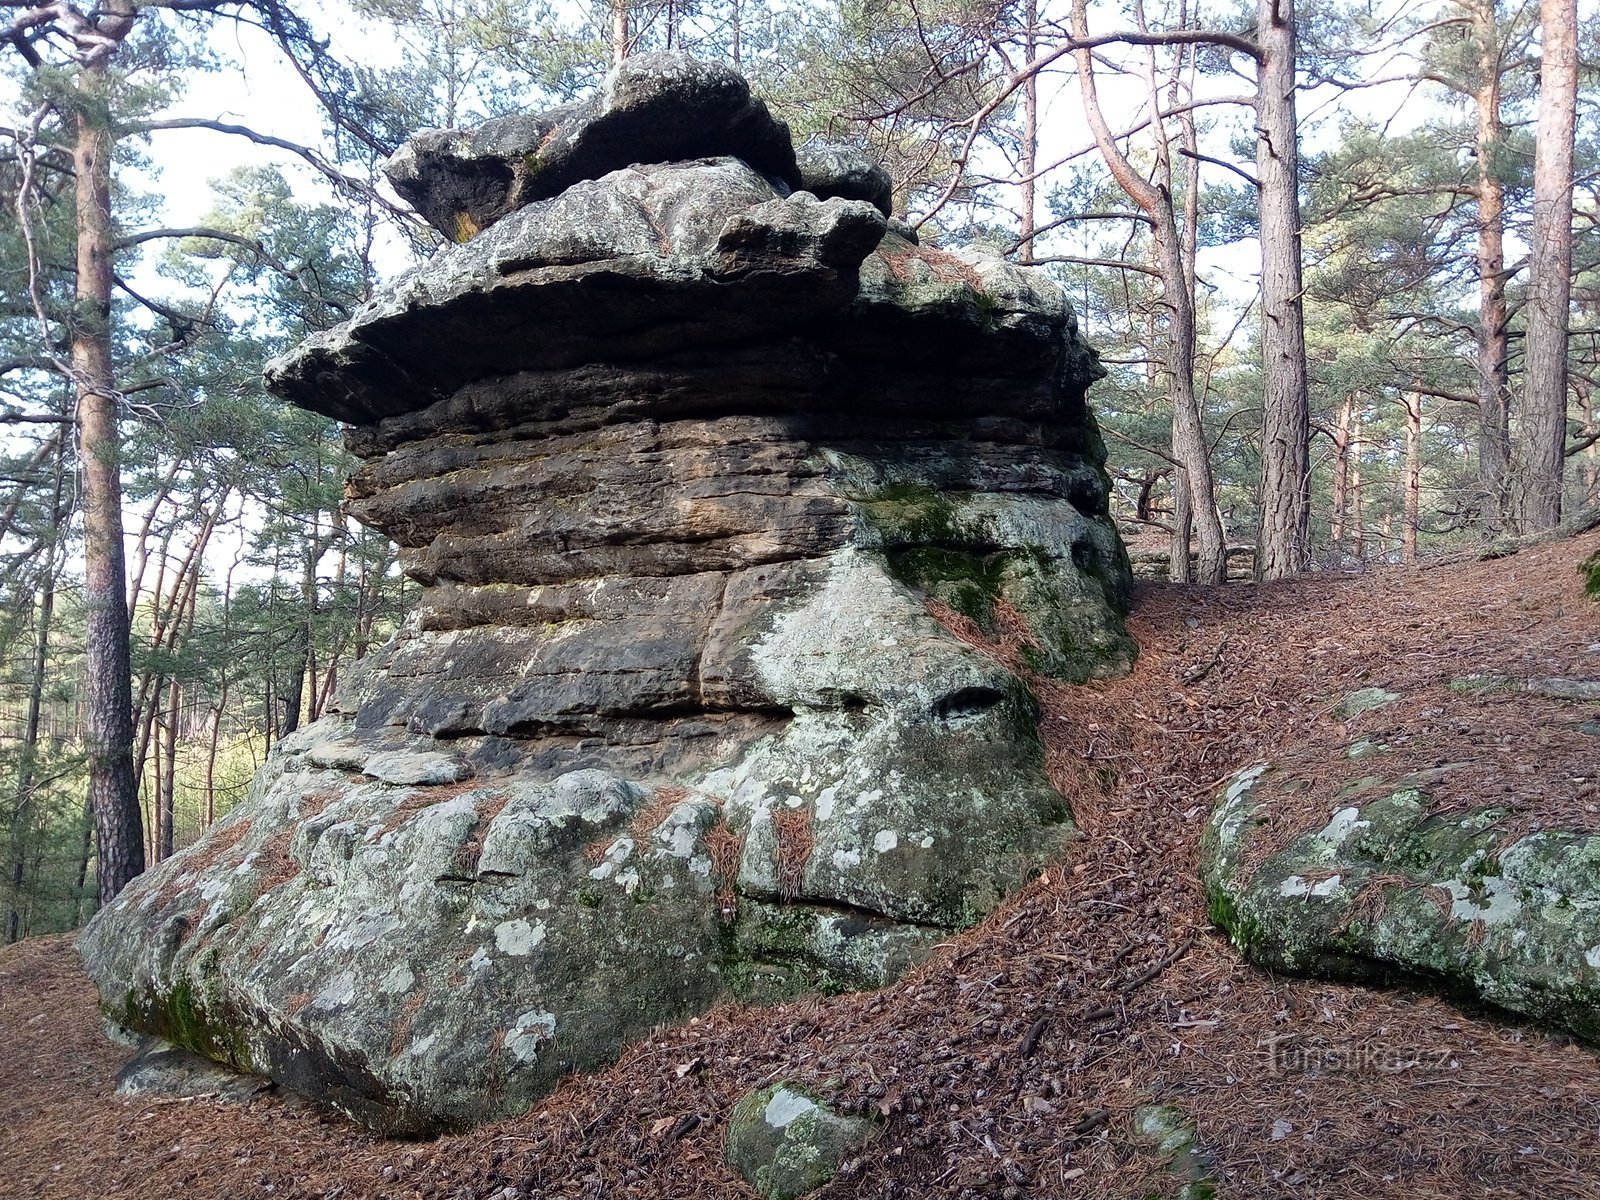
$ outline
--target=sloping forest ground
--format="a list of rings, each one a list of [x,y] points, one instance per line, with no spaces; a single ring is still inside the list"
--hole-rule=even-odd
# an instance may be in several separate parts
[[[23,943],[0,953],[0,1194],[26,1198],[239,1197],[747,1197],[722,1157],[726,1115],[743,1092],[778,1077],[805,1081],[847,1107],[884,1113],[883,1129],[824,1197],[1174,1195],[1180,1185],[1132,1134],[1133,1111],[1153,1102],[1176,1106],[1197,1124],[1220,1195],[1247,1197],[1583,1197],[1600,1188],[1600,1055],[1570,1039],[1403,988],[1381,989],[1272,977],[1245,964],[1208,922],[1195,858],[1217,782],[1250,761],[1290,758],[1312,785],[1273,826],[1283,836],[1324,823],[1346,745],[1360,735],[1382,736],[1405,769],[1471,762],[1444,775],[1435,798],[1440,809],[1497,802],[1513,810],[1507,833],[1540,826],[1600,831],[1600,740],[1579,728],[1600,718],[1593,705],[1447,686],[1469,674],[1600,679],[1600,606],[1583,595],[1577,563],[1600,548],[1600,531],[1491,562],[1217,589],[1144,588],[1131,621],[1143,654],[1132,677],[1090,689],[1047,689],[1042,724],[1058,780],[1073,798],[1085,835],[1066,860],[892,989],[758,1010],[728,1007],[634,1045],[611,1071],[570,1082],[525,1116],[462,1136],[415,1144],[379,1141],[304,1102],[272,1094],[244,1107],[206,1099],[115,1099],[111,1079],[126,1053],[99,1036],[93,995],[65,938]],[[1334,710],[1347,692],[1376,684],[1402,694],[1401,703],[1345,721]],[[1011,658],[1019,630],[992,652]]]

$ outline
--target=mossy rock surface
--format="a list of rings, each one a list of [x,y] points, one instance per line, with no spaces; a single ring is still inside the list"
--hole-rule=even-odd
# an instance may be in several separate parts
[[[1500,827],[1507,811],[1492,806],[1436,815],[1422,779],[1355,779],[1321,826],[1256,862],[1252,843],[1268,834],[1276,791],[1287,783],[1264,763],[1237,773],[1221,790],[1202,843],[1202,869],[1211,916],[1251,961],[1276,971],[1367,982],[1402,982],[1497,1007],[1600,1041],[1600,837],[1550,829],[1507,838]]]
[[[1136,1109],[1133,1115],[1133,1132],[1135,1139],[1152,1150],[1166,1162],[1169,1171],[1179,1185],[1176,1195],[1177,1200],[1210,1200],[1218,1194],[1213,1177],[1214,1162],[1202,1145],[1196,1125],[1181,1108],[1170,1104],[1151,1104]]]
[[[322,720],[280,741],[232,817],[134,883],[98,915],[80,945],[109,1017],[306,1092],[391,1133],[430,1133],[518,1113],[567,1075],[610,1063],[629,1040],[723,1002],[883,985],[1053,864],[1076,831],[1045,766],[1031,679],[1087,680],[1125,671],[1136,650],[1121,621],[1130,581],[1086,389],[1102,372],[1066,297],[1047,275],[968,248],[946,252],[894,232],[873,202],[794,190],[788,135],[725,69],[671,58],[628,60],[594,106],[422,136],[390,166],[454,244],[267,368],[267,386],[286,401],[348,423],[350,514],[394,540],[420,600],[393,638],[347,671]],[[1032,670],[1017,672],[977,646],[934,600],[1021,641]],[[772,175],[743,133],[747,116],[789,166]],[[642,124],[692,134],[691,143],[608,139]]]
[[[869,1140],[876,1126],[870,1119],[840,1115],[796,1084],[781,1082],[745,1096],[734,1109],[728,1128],[728,1160],[764,1200],[798,1200],[833,1180],[843,1163]]]

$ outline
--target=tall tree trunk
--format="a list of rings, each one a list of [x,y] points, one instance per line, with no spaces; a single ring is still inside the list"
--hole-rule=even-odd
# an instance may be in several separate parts
[[[630,0],[611,0],[610,46],[613,65],[622,63],[631,53],[631,37]]]
[[[1349,486],[1352,554],[1358,560],[1363,560],[1365,556],[1364,497],[1361,456],[1363,417],[1359,405],[1352,411],[1349,450]]]
[[[1170,164],[1163,121],[1154,122],[1164,187],[1159,188],[1137,171],[1118,145],[1099,104],[1091,51],[1081,48],[1074,55],[1086,115],[1099,150],[1118,186],[1151,219],[1162,305],[1169,312],[1162,353],[1165,379],[1173,402],[1173,454],[1187,478],[1199,556],[1197,581],[1207,584],[1222,584],[1226,577],[1226,541],[1215,499],[1214,476],[1195,389],[1194,360],[1196,326],[1193,298],[1187,287],[1188,274],[1172,196]],[[1087,38],[1086,0],[1073,0],[1071,29],[1077,39]],[[1159,102],[1152,77],[1146,81],[1152,105]]]
[[[1582,435],[1588,444],[1583,453],[1585,461],[1581,476],[1584,488],[1584,505],[1591,505],[1600,500],[1600,447],[1596,444],[1600,439],[1600,413],[1596,406],[1594,388],[1586,381],[1578,381],[1575,388],[1578,394],[1580,410],[1583,416]]]
[[[1519,523],[1524,532],[1552,528],[1560,521],[1565,451],[1568,380],[1567,352],[1572,255],[1573,164],[1578,66],[1576,0],[1540,0],[1541,56],[1525,362],[1525,382],[1522,418]]]
[[[1192,542],[1193,538],[1193,516],[1190,490],[1184,472],[1180,469],[1175,468],[1173,478],[1173,504],[1172,529],[1169,545],[1169,564],[1168,577],[1170,582],[1187,584],[1193,582]]]
[[[1507,519],[1508,481],[1510,454],[1509,322],[1504,261],[1504,185],[1500,171],[1503,143],[1500,37],[1493,0],[1468,0],[1466,6],[1478,52],[1472,98],[1476,113],[1477,178],[1474,190],[1478,231],[1476,249],[1479,283],[1478,372],[1479,426],[1478,448],[1481,503],[1480,523],[1487,532],[1501,531]]]
[[[1259,496],[1260,525],[1256,561],[1257,578],[1280,579],[1301,573],[1309,563],[1309,414],[1307,365],[1303,325],[1301,233],[1295,87],[1297,50],[1294,0],[1258,0],[1257,37],[1262,53],[1259,63],[1257,105],[1258,129],[1257,172],[1260,185],[1264,389]]]
[[[23,936],[22,895],[25,880],[28,830],[31,823],[46,674],[49,667],[49,645],[56,591],[56,557],[55,536],[65,517],[63,510],[64,463],[58,440],[53,486],[51,540],[44,566],[44,576],[37,603],[35,641],[29,692],[21,744],[18,748],[17,783],[12,825],[10,901],[6,930],[6,943],[14,943]]]
[[[74,164],[76,173],[77,303],[71,339],[78,407],[77,422],[83,477],[86,743],[88,752],[89,796],[96,817],[97,879],[101,904],[107,902],[144,869],[143,833],[132,756],[133,735],[129,619],[122,529],[119,416],[111,351],[110,308],[114,235],[111,213],[110,170],[114,141],[104,116],[105,69],[92,64],[79,75],[86,100],[76,117]],[[116,12],[127,9],[115,0],[107,6]]]
[[[1422,401],[1419,393],[1402,393],[1401,401],[1406,417],[1406,431],[1404,472],[1402,486],[1402,560],[1407,563],[1415,563],[1417,559],[1420,516]]]
[[[176,678],[169,683],[165,715],[163,757],[164,761],[159,783],[160,825],[161,835],[157,851],[159,861],[171,857],[175,847],[175,827],[176,807],[175,800],[176,766],[181,710],[181,685]]]
[[[82,814],[82,832],[79,846],[78,863],[74,893],[76,900],[74,915],[74,925],[81,926],[86,922],[84,903],[86,899],[86,885],[89,866],[93,854],[96,820],[92,805],[92,799],[86,798]]]
[[[1345,398],[1340,407],[1333,436],[1335,454],[1330,539],[1336,553],[1342,554],[1344,549],[1350,461],[1350,441],[1351,419],[1356,397],[1352,394]]]
[[[1020,159],[1021,184],[1019,261],[1030,265],[1035,259],[1034,239],[1036,226],[1036,176],[1037,168],[1039,97],[1037,72],[1030,72],[1023,83],[1023,126]],[[1024,42],[1023,61],[1030,64],[1037,54],[1038,0],[1026,0],[1024,7]]]
[[[163,837],[162,822],[162,795],[160,783],[163,777],[164,743],[159,727],[160,710],[159,705],[151,713],[152,728],[155,734],[152,741],[153,748],[150,761],[147,765],[152,768],[148,774],[141,772],[141,803],[147,832],[146,849],[147,862],[158,863],[162,860],[161,847]]]

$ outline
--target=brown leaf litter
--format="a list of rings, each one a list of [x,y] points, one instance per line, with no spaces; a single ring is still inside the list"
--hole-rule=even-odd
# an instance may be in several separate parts
[[[923,967],[881,992],[804,1000],[767,1010],[729,1006],[639,1041],[607,1072],[568,1081],[524,1116],[430,1143],[384,1142],[304,1102],[276,1095],[242,1107],[209,1100],[115,1099],[110,1081],[125,1052],[98,1036],[94,999],[66,939],[43,939],[0,950],[0,1193],[30,1198],[237,1197],[579,1200],[749,1196],[722,1158],[727,1115],[743,1092],[780,1077],[807,1083],[845,1108],[882,1114],[883,1130],[821,1197],[1133,1197],[1174,1194],[1179,1184],[1131,1133],[1137,1107],[1170,1104],[1196,1122],[1221,1196],[1329,1198],[1596,1197],[1600,1185],[1600,1058],[1573,1040],[1406,989],[1373,989],[1274,977],[1247,966],[1206,920],[1195,850],[1217,786],[1236,768],[1268,758],[1299,786],[1273,793],[1273,844],[1324,822],[1338,787],[1367,768],[1342,757],[1357,736],[1384,741],[1383,773],[1428,771],[1438,810],[1503,805],[1508,836],[1537,826],[1596,830],[1594,706],[1510,691],[1452,689],[1466,676],[1600,678],[1600,607],[1582,596],[1575,565],[1600,545],[1594,534],[1486,563],[1256,586],[1142,589],[1131,624],[1143,653],[1131,677],[1082,688],[1045,688],[1041,722],[1053,770],[1072,796],[1085,834],[1066,857],[974,930],[946,941]],[[1401,695],[1396,703],[1346,720],[1336,706],[1349,691],[1376,685]]]

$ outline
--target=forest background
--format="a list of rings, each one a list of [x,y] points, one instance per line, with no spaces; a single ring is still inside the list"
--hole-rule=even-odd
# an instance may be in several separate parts
[[[265,361],[344,316],[439,242],[382,181],[380,165],[409,134],[582,97],[621,56],[674,48],[739,68],[796,133],[865,145],[893,174],[896,212],[944,247],[975,245],[1048,271],[1067,292],[1109,374],[1091,393],[1110,454],[1115,513],[1141,567],[1181,582],[1358,570],[1545,528],[1600,501],[1600,124],[1595,121],[1600,19],[1571,0],[1409,0],[1396,4],[1107,0],[645,0],[596,4],[526,0],[355,0],[315,8],[268,0],[110,0],[100,7],[0,2],[0,771],[0,915],[6,940],[75,927],[144,866],[173,854],[238,803],[271,744],[320,715],[350,665],[396,630],[409,600],[392,544],[348,519],[341,494],[350,465],[335,424],[267,398],[259,382]]]

